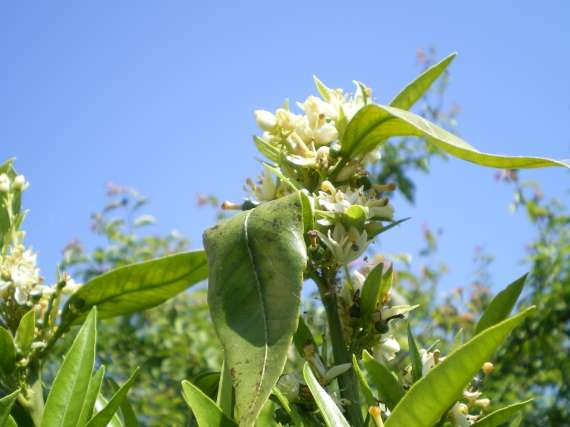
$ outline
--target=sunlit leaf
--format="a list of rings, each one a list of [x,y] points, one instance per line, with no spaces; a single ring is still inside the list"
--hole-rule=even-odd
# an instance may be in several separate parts
[[[395,408],[385,424],[386,427],[431,427],[439,420],[453,403],[461,396],[462,392],[482,366],[484,362],[488,361],[496,349],[508,336],[517,325],[535,309],[532,307],[500,323],[485,330],[451,353],[410,388]]]
[[[197,421],[199,427],[208,427],[212,426],[227,427],[233,427],[237,425],[223,413],[219,406],[199,389],[188,381],[183,381],[182,384],[184,399],[192,411]]]
[[[400,400],[404,394],[404,390],[396,377],[392,371],[382,363],[378,361],[365,350],[363,353],[363,361],[365,369],[372,381],[372,384],[376,386],[379,396],[386,404],[389,409],[393,409]]]
[[[326,391],[319,383],[312,372],[308,363],[305,363],[303,370],[303,376],[309,388],[325,422],[328,427],[350,427],[340,410],[333,400]]]
[[[515,417],[523,408],[525,406],[530,403],[534,399],[529,399],[529,400],[513,404],[499,409],[494,411],[477,421],[474,425],[474,427],[498,427],[509,421]]]
[[[80,415],[90,382],[95,360],[96,328],[96,320],[97,316],[96,309],[92,309],[74,340],[58,371],[48,396],[42,420],[41,427],[67,427],[76,425]]]
[[[8,421],[12,407],[16,400],[21,390],[17,390],[1,398],[0,399],[0,426],[5,426],[8,422]]]
[[[77,425],[85,425],[91,418],[93,414],[97,397],[100,392],[105,373],[105,367],[101,366],[93,376],[90,381],[87,392],[85,396],[80,415]]]
[[[524,274],[495,296],[481,317],[475,328],[475,334],[479,333],[485,329],[498,323],[508,317],[515,305],[523,289],[528,274]]]
[[[181,292],[207,278],[207,263],[205,251],[192,251],[167,256],[152,260],[117,268],[94,278],[81,287],[70,298],[66,304],[63,314],[63,324],[80,321],[85,314],[92,306],[97,306],[100,318],[108,318],[128,314],[147,309],[158,305]]]
[[[16,331],[15,342],[17,349],[23,354],[27,354],[30,352],[34,337],[35,329],[35,310],[31,309],[21,318],[19,325]]]
[[[204,232],[204,242],[208,255],[209,277],[208,302],[214,325],[222,342],[235,391],[237,412],[240,418],[240,425],[248,426],[253,424],[283,370],[289,345],[297,328],[301,287],[306,261],[302,204],[299,192],[280,199],[262,204],[254,209],[244,212]]]

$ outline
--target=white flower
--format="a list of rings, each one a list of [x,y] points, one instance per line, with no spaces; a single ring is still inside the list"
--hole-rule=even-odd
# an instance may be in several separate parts
[[[354,292],[359,291],[361,291],[366,278],[363,274],[358,271],[354,271],[352,275],[352,283],[354,287]]]
[[[3,173],[1,174],[0,175],[0,192],[4,192],[5,193],[10,191],[11,185],[10,179],[7,174]]]
[[[276,118],[277,126],[282,129],[288,131],[294,131],[301,121],[302,117],[291,112],[283,108],[281,108],[276,111]]]
[[[419,351],[421,359],[422,365],[422,376],[424,376],[440,362],[445,358],[440,357],[440,352],[437,350],[430,352],[424,349],[420,349]]]
[[[11,250],[9,255],[4,259],[0,269],[4,278],[0,282],[0,292],[5,293],[8,288],[13,288],[15,301],[21,305],[26,303],[29,295],[35,286],[39,285],[41,281],[39,270],[36,265],[36,254],[29,250],[25,250],[23,246],[18,245]]]
[[[328,230],[327,235],[317,231],[319,237],[331,252],[339,264],[347,264],[360,256],[367,249],[368,241],[366,231],[359,232],[356,228],[352,227],[347,231],[342,224],[337,223],[331,233],[331,229]]]
[[[255,186],[254,192],[256,197],[258,201],[269,201],[274,200],[276,195],[277,189],[277,185],[274,180],[271,171],[265,166],[259,178],[259,185]]]
[[[373,349],[374,356],[381,361],[381,357],[382,357],[389,361],[394,359],[396,355],[401,349],[398,341],[391,337],[386,337],[381,340]]]
[[[26,179],[24,175],[19,175],[15,177],[12,185],[14,190],[20,191],[24,191],[25,190],[29,187],[29,183]]]
[[[272,131],[277,125],[277,120],[274,114],[268,111],[264,110],[255,110],[254,113],[257,125],[264,131]]]
[[[450,412],[453,426],[456,427],[469,427],[471,424],[468,418],[468,409],[467,405],[463,403],[457,402],[453,407]]]

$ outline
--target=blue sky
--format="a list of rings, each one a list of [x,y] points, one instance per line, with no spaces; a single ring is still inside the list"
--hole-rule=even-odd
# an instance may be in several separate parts
[[[148,210],[159,218],[161,231],[175,228],[190,236],[194,247],[201,246],[201,231],[215,220],[212,212],[196,208],[197,193],[214,193],[223,198],[239,200],[243,181],[259,171],[251,136],[256,131],[252,111],[258,108],[274,109],[286,98],[299,101],[314,92],[311,75],[316,74],[330,86],[349,88],[355,78],[374,88],[377,99],[385,102],[417,74],[416,49],[434,46],[441,56],[458,50],[447,98],[460,104],[459,131],[464,138],[483,151],[570,158],[570,2],[553,0],[538,7],[534,1],[475,2],[425,1],[389,2],[376,0],[368,2],[198,2],[182,1],[62,2],[4,2],[0,12],[0,158],[17,157],[17,167],[33,182],[26,195],[28,240],[39,253],[47,280],[51,282],[63,245],[76,236],[90,246],[89,214],[102,206],[107,180],[138,188],[153,201]],[[490,271],[499,287],[525,271],[519,261],[533,232],[522,214],[511,216],[506,207],[511,198],[511,188],[494,182],[494,171],[455,160],[433,163],[431,175],[419,176],[417,205],[397,204],[398,215],[414,218],[381,240],[379,250],[391,252],[416,252],[422,224],[443,229],[439,255],[453,267],[445,282],[447,287],[466,285],[471,277],[474,246],[480,245],[497,257]],[[562,197],[568,189],[569,172],[560,169],[524,172],[523,177],[539,180],[548,195]]]

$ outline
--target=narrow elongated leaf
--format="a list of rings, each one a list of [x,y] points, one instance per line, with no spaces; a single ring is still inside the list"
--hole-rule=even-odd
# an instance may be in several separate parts
[[[242,213],[206,231],[204,237],[204,242],[208,256],[209,272],[208,302],[214,325],[223,345],[236,396],[236,405],[241,425],[247,426],[252,425],[275,385],[284,367],[289,345],[297,328],[301,287],[306,261],[306,250],[303,235],[303,212],[299,192],[265,204]]]
[[[137,417],[133,408],[128,400],[127,396],[122,402],[120,408],[120,412],[121,412],[124,424],[124,427],[139,427],[139,423]],[[111,378],[106,379],[115,393],[120,389],[120,386]]]
[[[0,399],[0,426],[4,426],[8,423],[8,419],[13,405],[16,400],[20,390],[17,390],[1,398]]]
[[[129,265],[112,270],[89,281],[70,297],[65,307],[63,315],[63,323],[79,322],[93,306],[97,306],[100,318],[109,318],[148,309],[160,304],[191,286],[205,280],[207,276],[207,263],[205,251],[191,251],[167,256],[149,261]]]
[[[477,324],[475,331],[476,335],[485,329],[498,323],[508,317],[515,305],[523,289],[528,274],[524,274],[495,296],[485,311]]]
[[[508,156],[482,153],[458,137],[421,117],[408,111],[383,105],[367,105],[357,112],[349,124],[345,133],[342,143],[342,153],[345,158],[363,155],[375,148],[388,138],[398,136],[415,136],[427,139],[427,141],[453,156],[479,165],[498,168],[516,169],[521,168],[535,168],[559,166],[570,168],[570,163],[538,157]]]
[[[365,350],[363,353],[363,361],[366,371],[371,378],[373,383],[377,388],[379,396],[382,399],[389,409],[393,409],[404,395],[404,391],[400,383],[391,370],[382,363],[378,361]]]
[[[408,339],[409,353],[411,361],[412,369],[412,376],[413,382],[418,381],[422,376],[422,363],[420,355],[413,335],[411,329],[410,325],[408,323]]]
[[[225,415],[216,403],[191,383],[185,380],[186,381],[182,381],[183,397],[186,402],[192,411],[195,417],[199,427],[208,427],[212,426],[229,427],[238,426],[232,420]]]
[[[474,425],[474,427],[498,427],[507,422],[516,416],[523,408],[525,406],[530,403],[534,399],[529,399],[529,400],[513,404],[499,409],[489,414],[477,421]]]
[[[0,250],[8,241],[8,232],[14,224],[11,224],[9,211],[11,209],[13,221],[17,222],[23,220],[20,215],[21,203],[21,191],[15,191],[11,206],[6,205],[6,199],[3,193],[0,194]],[[0,166],[0,174],[6,174],[11,181],[17,176],[17,173],[13,166],[14,159],[9,159]]]
[[[91,378],[95,360],[96,330],[96,311],[94,307],[87,317],[79,332],[75,338],[58,371],[47,399],[43,418],[40,427],[75,427],[80,416]]]
[[[299,316],[298,326],[293,338],[294,344],[300,356],[304,358],[305,356],[305,349],[307,345],[312,345],[315,350],[318,349],[314,338],[311,332],[302,315]]]
[[[303,376],[312,394],[325,422],[328,427],[350,427],[347,421],[338,407],[323,387],[318,382],[310,368],[308,363],[304,363]]]
[[[6,427],[18,427],[18,426],[15,420],[10,416],[8,416],[7,423],[6,422]]]
[[[5,373],[9,373],[13,372],[15,362],[16,352],[14,341],[12,336],[10,332],[4,328],[5,327],[0,326],[0,367]]]
[[[226,416],[232,418],[233,414],[234,404],[233,388],[230,374],[229,369],[225,361],[222,366],[218,389],[218,392],[216,402]]]
[[[21,319],[18,327],[16,333],[15,339],[15,343],[17,347],[22,354],[27,354],[30,352],[34,337],[35,327],[35,310],[31,309]]]
[[[105,373],[105,367],[101,366],[90,380],[87,392],[85,396],[83,404],[78,423],[76,424],[82,426],[86,424],[92,416],[97,398],[100,392]]]
[[[518,427],[521,425],[522,421],[523,418],[521,412],[517,413],[511,422],[510,421],[509,427]]]
[[[390,106],[406,110],[409,110],[427,91],[431,86],[446,69],[455,58],[457,54],[456,53],[452,53],[440,62],[428,68],[419,76],[411,82],[390,102]]]
[[[104,409],[108,405],[109,401],[101,392],[97,395],[96,404],[95,402],[94,414]],[[125,427],[118,413],[115,413],[112,417],[110,421],[108,422],[107,427]]]
[[[355,371],[356,376],[359,382],[367,404],[371,406],[377,405],[377,400],[374,395],[364,375],[364,374],[360,368],[356,355],[353,354],[353,359],[352,357],[353,364],[353,368]]]
[[[392,269],[391,265],[386,271],[383,271],[384,267],[383,263],[379,263],[369,272],[364,283],[362,288],[361,299],[362,321],[366,324],[370,321],[375,310],[376,310],[381,298],[388,292],[392,282]]]
[[[536,308],[532,307],[500,323],[485,330],[451,353],[411,387],[395,408],[385,424],[386,427],[405,427],[409,426],[422,427],[431,427],[443,416],[445,412],[461,395],[463,390],[473,378],[485,361],[488,361],[496,349],[506,338],[517,325]]]
[[[94,416],[90,420],[87,425],[87,427],[106,427],[108,424],[119,409],[129,390],[133,384],[140,369],[137,368],[130,377],[113,395],[106,406]]]

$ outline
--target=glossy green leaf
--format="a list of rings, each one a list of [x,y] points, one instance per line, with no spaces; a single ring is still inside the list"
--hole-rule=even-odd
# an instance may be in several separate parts
[[[307,345],[312,345],[316,351],[317,347],[314,337],[311,332],[302,315],[299,316],[298,326],[293,338],[294,344],[300,356],[304,358],[305,356],[305,349]]]
[[[186,380],[182,382],[183,394],[184,399],[192,411],[195,417],[199,427],[208,427],[212,426],[229,427],[238,425],[225,415],[216,403],[190,382]]]
[[[5,327],[0,326],[0,367],[5,373],[9,373],[13,372],[14,367],[15,363],[16,351],[14,340],[10,332],[4,328]]]
[[[303,235],[303,212],[299,192],[262,205],[242,213],[206,231],[204,241],[208,256],[209,272],[208,302],[214,325],[224,347],[226,361],[231,372],[236,398],[236,406],[240,419],[240,425],[248,426],[253,424],[283,370],[289,345],[297,328],[301,288],[306,261],[306,250]]]
[[[96,277],[88,282],[70,297],[64,309],[63,316],[63,323],[78,322],[93,306],[97,306],[100,318],[109,318],[148,309],[160,304],[191,286],[205,280],[207,276],[207,263],[205,251],[192,251],[167,256],[152,260],[121,267]]]
[[[18,426],[15,420],[10,416],[9,415],[5,427],[18,427]]]
[[[267,142],[261,138],[254,136],[254,142],[258,150],[262,154],[268,159],[274,162],[278,162],[280,155],[280,150],[276,147]]]
[[[354,156],[361,156],[376,148],[380,144],[388,138],[399,136],[414,136],[424,138],[432,144],[453,156],[483,166],[512,169],[519,168],[534,168],[560,166],[570,168],[570,163],[538,157],[508,156],[483,153],[468,144],[460,138],[415,114],[401,109],[380,105],[367,105],[357,112],[349,124],[345,133],[342,143],[342,153],[345,158],[350,158]]]
[[[86,424],[92,416],[94,411],[96,401],[98,396],[100,392],[105,373],[105,367],[101,366],[96,372],[91,379],[83,402],[82,408],[79,419],[77,425],[82,426]]]
[[[95,402],[94,414],[104,409],[108,405],[109,401],[101,392],[97,395],[96,404]],[[108,422],[107,427],[125,427],[118,413],[115,413],[112,417],[110,421]]]
[[[529,399],[529,400],[513,404],[496,410],[477,421],[474,425],[474,427],[498,427],[514,418],[523,408],[525,406],[530,403],[534,399]]]
[[[510,421],[509,427],[518,427],[521,425],[523,418],[522,414],[520,412],[518,413],[517,413],[511,422]]]
[[[319,383],[315,377],[308,363],[304,363],[303,374],[306,383],[309,388],[325,422],[328,427],[350,427],[347,421],[338,407],[326,391]]]
[[[16,332],[15,341],[16,346],[21,353],[26,355],[30,352],[34,337],[35,329],[35,310],[29,310],[21,319],[18,327]]]
[[[139,423],[136,414],[127,397],[122,401],[120,407],[120,411],[123,419],[124,427],[139,427]],[[108,382],[110,385],[114,393],[120,390],[120,386],[111,378],[108,378]]]
[[[432,427],[456,400],[484,363],[489,360],[496,349],[508,336],[517,325],[536,308],[532,307],[498,324],[487,329],[450,354],[411,387],[395,408],[385,424],[386,427],[405,427],[409,426],[424,427]]]
[[[373,383],[377,388],[378,394],[383,402],[386,404],[389,409],[393,409],[404,395],[404,390],[396,377],[392,371],[382,363],[378,361],[365,350],[363,353],[363,360],[364,366]]]
[[[221,377],[221,373],[216,371],[204,371],[193,377],[191,381],[194,386],[198,388],[205,394],[209,397],[213,399],[217,397],[218,390]]]
[[[360,368],[358,361],[355,354],[352,354],[352,360],[353,368],[355,372],[357,378],[360,384],[362,393],[363,393],[366,400],[367,405],[372,406],[377,404],[377,400],[374,395],[364,375],[364,374]]]
[[[411,82],[390,102],[390,106],[406,110],[409,110],[427,91],[431,86],[446,69],[455,58],[457,54],[456,53],[452,53],[440,62],[428,68],[424,72]]]
[[[413,382],[418,381],[422,376],[422,364],[421,357],[412,332],[409,323],[408,326],[407,334],[408,339],[409,355],[411,360],[412,372],[412,378]]]
[[[21,390],[17,390],[1,398],[0,399],[0,426],[5,426],[8,422],[8,418],[9,418],[12,407],[16,400],[20,391]]]
[[[495,325],[508,317],[515,305],[523,289],[528,274],[524,274],[495,296],[481,317],[475,328],[475,334],[477,334],[491,326]]]
[[[58,371],[47,399],[43,418],[40,427],[75,427],[80,416],[91,378],[95,360],[96,332],[96,326],[97,312],[94,308],[89,314],[67,353]]]
[[[86,427],[106,427],[110,421],[120,408],[121,405],[126,397],[129,390],[133,384],[137,376],[139,369],[137,368],[126,382],[117,390],[104,408],[91,418]]]
[[[379,303],[382,298],[390,289],[392,281],[392,269],[391,265],[386,271],[383,271],[384,267],[383,263],[379,263],[369,272],[362,287],[361,298],[361,317],[364,324],[366,324],[371,321],[372,315],[376,310]]]

